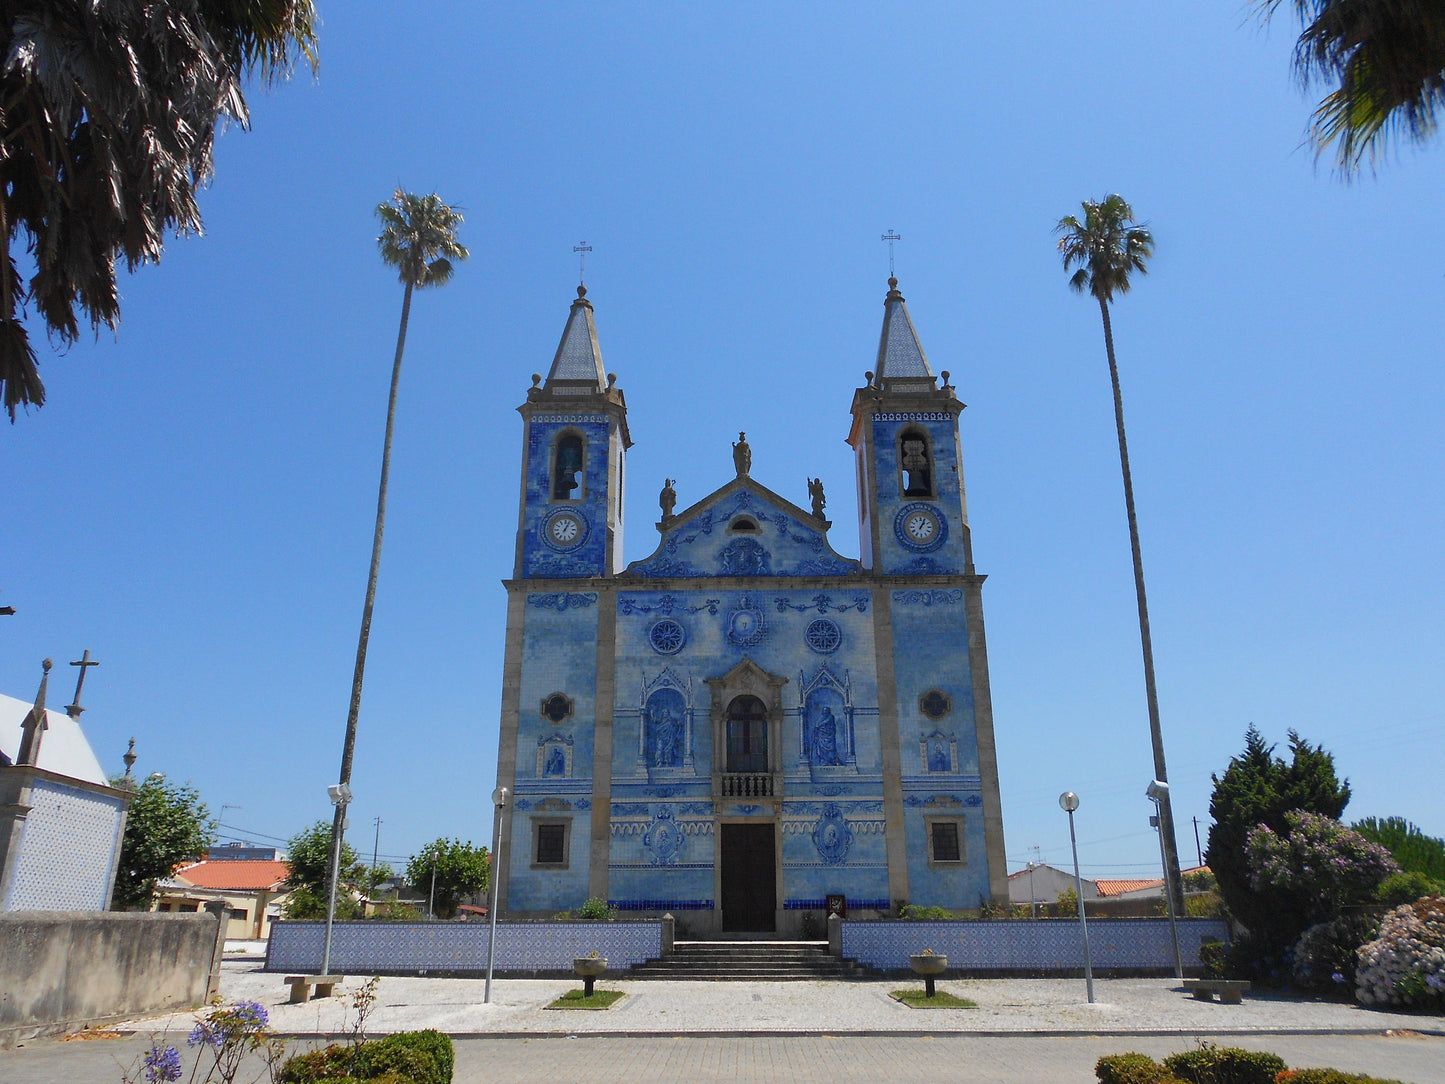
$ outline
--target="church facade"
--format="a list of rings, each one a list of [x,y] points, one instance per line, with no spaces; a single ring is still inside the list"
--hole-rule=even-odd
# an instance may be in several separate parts
[[[678,510],[670,479],[663,482],[658,548],[644,559],[622,566],[624,460],[630,439],[624,395],[602,363],[592,307],[580,286],[546,381],[537,375],[522,407],[525,430],[514,577],[506,581],[508,613],[498,775],[512,796],[496,858],[500,915],[545,918],[600,897],[625,912],[675,915],[691,935],[751,930],[798,934],[804,915],[843,905],[852,915],[889,912],[903,902],[967,909],[1008,900],[981,594],[967,520],[955,388],[933,374],[895,280],[890,278],[876,365],[853,395],[848,441],[856,456],[861,557],[842,557],[831,545],[821,482],[810,483],[810,509],[795,505],[754,478],[745,434],[733,445],[734,478],[689,508]]]

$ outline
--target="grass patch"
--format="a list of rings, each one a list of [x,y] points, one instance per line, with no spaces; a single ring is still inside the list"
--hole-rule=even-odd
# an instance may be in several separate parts
[[[569,991],[545,1007],[549,1009],[605,1010],[626,995],[623,991],[595,990],[590,998],[585,996],[583,990],[578,989]]]
[[[925,991],[918,989],[901,989],[890,992],[890,996],[911,1008],[960,1008],[969,1009],[978,1007],[974,1001],[954,995],[939,989],[932,998],[927,997]]]

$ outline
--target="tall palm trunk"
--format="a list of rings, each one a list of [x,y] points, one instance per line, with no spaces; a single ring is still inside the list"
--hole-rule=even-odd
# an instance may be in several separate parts
[[[1120,384],[1115,356],[1108,302],[1099,298],[1112,387],[1125,499],[1133,562],[1155,776],[1162,783],[1168,780],[1159,714],[1150,629],[1141,553],[1126,438]],[[1166,889],[1173,901],[1176,913],[1183,915],[1183,894],[1170,797],[1166,790],[1159,804],[1161,836],[1164,844]]]
[[[400,371],[408,325],[413,283],[407,282],[405,291],[391,379],[372,553],[354,670],[353,683],[339,778],[340,784],[350,784],[370,629],[375,600],[383,538],[390,462]],[[338,804],[334,818],[328,880],[328,901],[334,900],[339,856],[344,829],[345,807]]]

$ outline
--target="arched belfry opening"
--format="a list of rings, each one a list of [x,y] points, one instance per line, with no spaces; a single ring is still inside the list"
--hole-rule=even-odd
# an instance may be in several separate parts
[[[902,495],[909,498],[934,498],[934,463],[930,436],[922,429],[910,427],[901,431],[898,438],[898,457]]]
[[[557,437],[554,446],[551,491],[551,500],[581,500],[585,495],[585,478],[584,474],[585,454],[585,444],[582,436],[574,432],[564,432]]]

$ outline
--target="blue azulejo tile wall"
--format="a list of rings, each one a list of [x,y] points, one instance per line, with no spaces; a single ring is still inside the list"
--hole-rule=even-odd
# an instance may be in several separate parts
[[[388,973],[447,972],[485,974],[490,933],[487,923],[398,923],[358,922],[334,924],[331,963],[333,971],[344,973]],[[572,960],[595,952],[609,961],[609,970],[620,971],[661,956],[661,925],[657,922],[593,922],[513,923],[497,922],[495,972],[572,972]],[[265,970],[273,972],[315,973],[321,962],[324,923],[283,921],[273,924]]]
[[[842,956],[887,971],[909,970],[908,955],[930,949],[933,953],[947,955],[950,971],[1041,971],[1082,969],[1084,961],[1079,922],[1067,919],[927,922],[845,921],[842,925]],[[1167,919],[1112,919],[1089,921],[1091,960],[1095,970],[1165,970],[1173,968],[1173,948]],[[1227,941],[1227,925],[1219,919],[1180,919],[1178,925],[1181,956],[1185,968],[1199,967],[1199,948],[1205,941]]]

